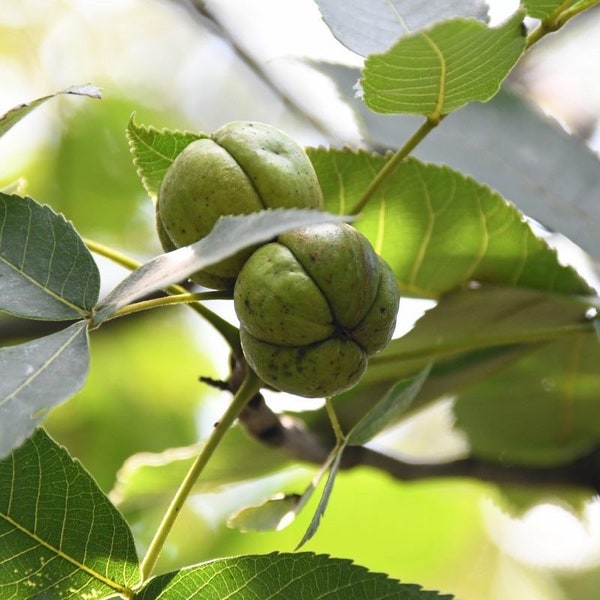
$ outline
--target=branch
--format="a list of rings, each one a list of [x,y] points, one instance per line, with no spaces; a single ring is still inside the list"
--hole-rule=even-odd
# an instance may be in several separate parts
[[[600,495],[600,446],[588,454],[566,464],[544,467],[540,467],[495,463],[472,457],[444,463],[416,463],[406,462],[366,447],[352,446],[345,449],[340,466],[344,471],[363,465],[384,472],[401,481],[413,481],[437,478],[469,478],[501,485],[524,485],[536,487],[570,487],[587,488]],[[323,464],[333,447],[333,439],[325,440],[306,426],[299,418],[274,413],[267,405],[262,394],[257,393],[241,412],[238,418],[240,424],[247,434],[270,447],[285,452],[296,460],[319,465]],[[239,362],[232,368],[232,375],[228,382],[215,382],[206,378],[201,378],[205,383],[235,392],[244,373],[245,365]]]
[[[226,26],[210,9],[203,0],[179,0],[183,7],[189,10],[192,15],[204,26],[227,42],[238,57],[261,82],[277,97],[296,114],[302,119],[308,122],[327,139],[331,139],[331,133],[324,124],[304,109],[302,105],[294,98],[287,94],[278,83],[269,74],[257,60],[241,46]]]
[[[239,422],[248,435],[269,446],[285,452],[297,460],[322,465],[327,458],[332,448],[322,442],[320,438],[306,426],[302,420],[286,415],[278,415],[271,410],[266,403],[262,394],[257,394],[239,415]]]
[[[253,397],[259,388],[260,380],[252,371],[248,371],[238,388],[229,406],[202,447],[198,455],[179,486],[166,512],[163,517],[140,565],[142,584],[151,576],[161,551],[184,504],[191,493],[196,482],[218,446],[243,408],[247,403],[249,397]]]
[[[537,487],[555,487],[560,486],[588,488],[600,495],[600,446],[590,453],[567,464],[544,467],[536,467],[517,465],[510,465],[488,462],[472,457],[445,463],[430,464],[416,463],[408,463],[364,447],[350,447],[346,451],[341,464],[341,469],[349,469],[359,466],[368,466],[385,472],[397,479],[404,481],[412,481],[435,478],[470,478],[502,485],[525,485]]]
[[[258,391],[241,411],[238,417],[239,424],[249,436],[270,447],[284,452],[298,460],[321,465],[327,458],[331,449],[328,443],[325,443],[299,419],[286,415],[279,415],[270,409],[266,403],[262,394]],[[231,356],[231,373],[228,381],[217,381],[207,377],[201,377],[200,381],[216,388],[236,394],[245,376],[248,367],[244,360]]]

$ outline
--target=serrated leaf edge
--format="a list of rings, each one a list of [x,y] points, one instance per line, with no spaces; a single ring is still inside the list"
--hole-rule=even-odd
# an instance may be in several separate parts
[[[147,193],[152,200],[156,200],[157,194],[148,183],[147,179],[143,173],[143,169],[139,164],[139,158],[137,157],[135,145],[137,140],[147,146],[143,139],[139,136],[138,132],[142,131],[159,136],[168,134],[172,135],[193,136],[196,140],[208,137],[204,134],[183,130],[175,130],[164,127],[160,129],[150,125],[137,124],[135,121],[136,111],[131,114],[125,133],[126,137],[134,165],[136,168],[136,172],[141,181],[144,188]],[[175,157],[171,157],[163,156],[164,159],[172,163]],[[153,151],[155,148],[147,147]]]
[[[6,260],[0,254],[0,260],[10,268],[32,284],[42,290],[49,296],[58,301],[59,303],[72,309],[75,313],[72,318],[82,317],[86,318],[90,316],[94,307],[88,310],[76,305],[60,296],[55,292],[45,287],[33,279],[26,273],[18,269]],[[81,237],[75,228],[72,222],[66,218],[64,214],[57,212],[50,206],[46,204],[40,204],[34,199],[28,196],[21,197],[15,194],[4,194],[5,196],[15,198],[21,201],[29,201],[33,202],[39,207],[46,210],[63,223],[82,243],[87,248]],[[92,257],[92,263],[97,266]],[[65,318],[59,320],[70,320]],[[99,273],[96,269],[98,276],[99,278]]]
[[[504,197],[499,191],[484,183],[447,165],[424,161],[411,156],[402,163],[407,164],[413,163],[424,168],[433,168],[438,170],[442,173],[447,173],[462,180],[463,182],[481,189],[496,197],[505,203],[516,212],[521,223],[526,226],[531,235],[553,256],[558,266],[576,275],[582,285],[586,287],[586,291],[581,293],[582,296],[597,297],[597,293],[588,281],[572,266],[561,261],[557,249],[549,245],[545,239],[535,233],[526,214],[512,201]],[[355,149],[348,147],[340,148],[331,148],[320,145],[306,149],[309,159],[313,162],[312,153],[318,153],[317,157],[323,152],[328,155],[345,154],[352,154],[382,161],[380,170],[394,155],[394,151],[388,151],[384,153],[371,152],[362,148]],[[447,292],[436,295],[415,286],[408,282],[399,281],[405,294],[412,294],[421,298],[427,298],[438,299]],[[516,287],[524,287],[524,289],[538,289],[527,286],[521,286],[517,283],[512,283]],[[554,290],[537,290],[558,294],[562,294]],[[470,269],[471,273],[475,271],[478,263],[475,263]],[[374,248],[379,252],[377,242],[373,241]],[[377,202],[377,194],[372,202]],[[465,282],[472,281],[466,277]],[[332,207],[326,207],[330,212]],[[360,215],[358,215],[358,223],[360,220]]]
[[[426,590],[420,584],[405,583],[383,572],[370,570],[368,567],[358,564],[352,559],[334,557],[329,554],[303,551],[290,553],[288,552],[275,551],[268,553],[259,555],[255,554],[241,555],[233,557],[226,557],[214,559],[201,563],[184,567],[178,571],[174,571],[157,576],[157,578],[169,576],[201,569],[207,566],[230,560],[250,558],[266,559],[291,558],[297,559],[308,558],[327,561],[336,563],[359,570],[381,580],[385,579],[406,589],[408,588],[417,593],[429,594],[437,594],[437,600],[454,600],[455,596],[447,594],[442,595],[439,591],[433,590]],[[135,588],[136,593],[142,591],[149,584],[156,578],[152,578],[139,588]]]

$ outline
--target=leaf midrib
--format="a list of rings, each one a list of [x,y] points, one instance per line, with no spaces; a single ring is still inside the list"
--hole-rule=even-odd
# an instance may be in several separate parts
[[[72,564],[79,569],[118,592],[125,594],[130,594],[129,588],[125,587],[97,572],[45,541],[34,533],[23,527],[17,522],[4,512],[0,512],[0,517],[16,529],[40,545],[54,553],[60,558]]]
[[[445,99],[445,93],[447,73],[447,65],[443,53],[437,45],[428,34],[422,33],[424,39],[438,58],[440,65],[439,90],[435,108],[427,117],[431,119],[436,119],[441,117],[443,113],[443,107]]]
[[[0,261],[2,262],[30,283],[44,292],[52,298],[65,306],[74,310],[79,315],[86,316],[89,314],[87,310],[73,303],[50,288],[37,281],[27,273],[6,259],[4,256],[0,255]]]
[[[41,365],[23,382],[14,390],[9,394],[0,400],[0,407],[1,407],[12,399],[22,390],[29,385],[45,371],[46,371],[53,362],[59,358],[62,353],[83,330],[81,328],[77,328],[75,332],[58,348],[52,354],[45,362]]]

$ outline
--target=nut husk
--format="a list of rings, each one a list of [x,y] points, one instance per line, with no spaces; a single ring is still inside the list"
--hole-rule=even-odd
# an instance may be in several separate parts
[[[197,140],[188,145],[176,158],[165,174],[159,190],[157,206],[157,228],[163,248],[167,251],[196,242],[207,235],[222,215],[245,214],[272,208],[322,208],[323,200],[316,174],[304,150],[283,132],[272,126],[257,122],[235,121],[214,132],[212,136]],[[247,258],[252,254],[255,247],[246,249],[223,261],[193,275],[192,279],[202,285],[216,289],[227,289],[233,287],[236,277]]]
[[[240,272],[234,290],[234,306],[239,319],[242,345],[248,363],[267,384],[280,390],[308,397],[335,395],[355,385],[366,369],[368,357],[386,346],[394,331],[399,301],[399,291],[392,270],[374,251],[368,240],[350,225],[325,224],[302,228],[281,235],[276,242],[264,245],[254,252]]]

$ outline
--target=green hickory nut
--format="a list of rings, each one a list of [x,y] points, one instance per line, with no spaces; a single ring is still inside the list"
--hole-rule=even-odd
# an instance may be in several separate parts
[[[165,174],[159,190],[156,216],[158,236],[166,252],[198,241],[207,235],[222,215],[247,214],[265,209],[290,208],[322,209],[323,197],[314,168],[303,148],[280,130],[270,125],[258,122],[235,121],[223,126],[208,137],[197,140],[188,145],[176,158]],[[244,263],[257,246],[239,252],[233,256],[194,274],[190,279],[204,286],[215,289],[231,289]]]
[[[279,236],[276,242],[265,244],[253,253],[240,272],[234,290],[234,306],[240,322],[241,343],[247,362],[263,381],[276,389],[306,397],[328,397],[354,387],[367,369],[368,357],[383,349],[389,342],[394,331],[399,303],[399,291],[393,272],[384,260],[376,254],[368,239],[348,224],[323,224],[298,229]]]

